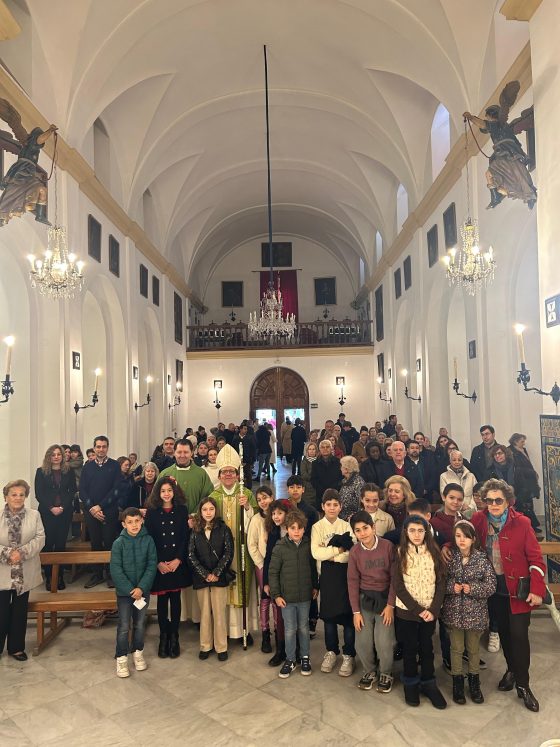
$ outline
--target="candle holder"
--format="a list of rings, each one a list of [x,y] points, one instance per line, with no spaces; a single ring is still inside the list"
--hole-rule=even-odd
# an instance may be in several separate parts
[[[134,405],[135,411],[146,406],[149,406],[151,402],[151,398],[149,393],[147,393],[146,398],[146,402],[145,402],[141,404],[135,403]]]
[[[73,410],[74,409],[76,417],[81,409],[86,409],[95,407],[99,400],[98,397],[97,390],[95,390],[92,396],[92,402],[89,404],[80,406],[76,400]]]
[[[181,403],[181,398],[178,394],[174,396],[173,403],[168,403],[168,407],[170,411],[174,408],[179,406]]]
[[[560,401],[560,388],[556,381],[550,392],[544,391],[536,387],[529,387],[530,379],[530,371],[524,362],[521,362],[521,366],[518,372],[517,383],[523,386],[523,389],[528,392],[532,391],[538,394],[551,397],[557,408]]]
[[[410,400],[421,402],[421,396],[415,397],[409,395],[408,387],[406,386],[405,385],[404,393],[406,398]]]
[[[218,395],[218,391],[223,389],[223,380],[214,380],[214,384],[215,398],[213,403],[215,407],[218,412],[222,405]]]
[[[477,398],[476,390],[473,390],[473,395],[467,395],[459,391],[460,387],[460,383],[458,381],[456,377],[452,383],[452,389],[455,391],[456,395],[472,400],[475,405]]]
[[[390,404],[392,404],[392,398],[387,396],[387,393],[385,393],[385,396],[383,396],[381,390],[379,393],[379,399],[382,401],[387,402]]]
[[[2,399],[0,399],[0,404],[7,403],[10,397],[10,396],[14,394],[13,382],[10,378],[9,374],[6,374],[5,380],[0,383],[2,384],[1,389]]]
[[[340,396],[338,402],[341,407],[346,403],[346,397],[344,396],[345,376],[336,377],[336,386],[340,386]]]

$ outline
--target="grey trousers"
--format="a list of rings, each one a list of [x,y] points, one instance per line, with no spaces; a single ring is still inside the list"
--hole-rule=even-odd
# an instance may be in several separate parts
[[[374,646],[379,660],[379,672],[386,674],[391,674],[393,666],[393,652],[395,641],[394,624],[388,626],[384,625],[383,620],[380,615],[364,609],[361,604],[361,613],[365,624],[360,632],[356,631],[355,647],[365,672],[370,672],[376,669]]]

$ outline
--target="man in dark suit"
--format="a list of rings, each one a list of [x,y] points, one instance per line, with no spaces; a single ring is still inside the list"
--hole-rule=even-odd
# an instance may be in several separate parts
[[[388,478],[397,475],[404,477],[409,481],[412,490],[416,497],[424,497],[424,487],[421,475],[418,468],[411,459],[406,456],[406,446],[400,441],[395,441],[390,448],[390,458],[387,462],[382,462],[379,470],[383,485]]]
[[[470,469],[475,474],[477,481],[483,481],[487,479],[487,472],[492,467],[493,459],[491,455],[491,451],[496,444],[495,433],[495,429],[491,424],[481,425],[480,432],[482,439],[482,443],[474,447],[470,461]]]

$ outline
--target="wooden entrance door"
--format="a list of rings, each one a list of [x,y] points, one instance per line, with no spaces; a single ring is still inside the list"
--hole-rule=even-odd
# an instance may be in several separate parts
[[[276,409],[277,427],[277,438],[279,438],[279,429],[284,419],[284,409],[293,408],[303,408],[305,413],[305,427],[309,432],[309,395],[307,386],[303,378],[293,370],[281,367],[275,367],[266,370],[255,379],[250,389],[250,417],[255,419],[256,409]]]

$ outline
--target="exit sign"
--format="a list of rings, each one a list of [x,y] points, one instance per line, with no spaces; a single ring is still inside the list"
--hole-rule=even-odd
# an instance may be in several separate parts
[[[311,403],[310,406],[311,409],[317,409],[318,407],[318,403]]]

